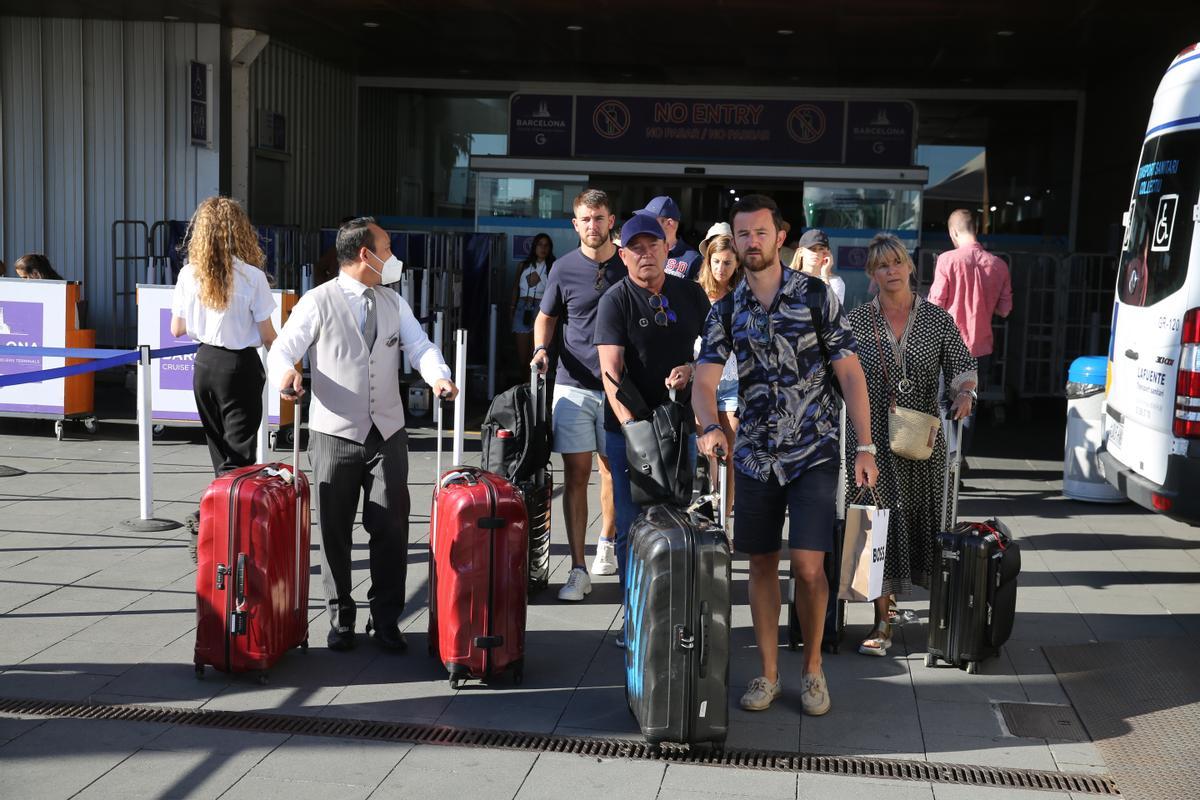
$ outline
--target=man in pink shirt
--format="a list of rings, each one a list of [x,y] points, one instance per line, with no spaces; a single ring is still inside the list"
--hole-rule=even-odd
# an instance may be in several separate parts
[[[949,236],[956,249],[941,254],[937,262],[934,280],[928,295],[930,301],[948,311],[955,321],[970,352],[978,361],[979,388],[983,386],[989,373],[993,349],[992,316],[1007,317],[1013,306],[1010,273],[1003,260],[985,251],[977,241],[975,220],[969,210],[959,209],[951,213],[948,222]],[[973,414],[965,423],[963,454],[969,452],[975,420]]]

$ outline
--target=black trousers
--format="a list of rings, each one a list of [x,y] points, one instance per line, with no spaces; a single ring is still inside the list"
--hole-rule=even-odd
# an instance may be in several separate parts
[[[332,627],[355,626],[356,605],[352,595],[352,532],[361,494],[363,501],[362,524],[369,537],[370,586],[367,595],[373,622],[378,629],[397,623],[405,604],[410,501],[408,486],[407,432],[401,428],[386,441],[373,425],[364,443],[313,431],[310,436],[310,451],[321,538],[321,574]]]
[[[217,476],[234,469],[255,463],[257,436],[263,412],[262,394],[265,383],[265,372],[256,348],[233,350],[202,344],[198,348],[194,364],[193,387],[197,408],[206,437],[214,472]]]

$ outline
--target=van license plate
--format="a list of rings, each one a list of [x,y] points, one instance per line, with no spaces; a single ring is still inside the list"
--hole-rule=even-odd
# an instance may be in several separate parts
[[[1123,435],[1123,423],[1117,422],[1110,418],[1109,423],[1107,441],[1109,449],[1115,448],[1120,449],[1122,445]]]

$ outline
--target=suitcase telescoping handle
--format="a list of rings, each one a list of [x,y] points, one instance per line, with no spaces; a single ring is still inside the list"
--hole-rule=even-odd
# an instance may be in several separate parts
[[[722,447],[718,446],[714,453],[718,464],[719,480],[719,490],[702,495],[695,500],[687,509],[689,513],[694,512],[707,503],[711,503],[714,510],[714,521],[723,530],[727,530],[727,522],[725,510],[725,500],[728,496],[729,478],[729,468],[727,455]]]
[[[444,430],[444,413],[446,400],[443,395],[434,396],[435,410],[436,438],[436,459],[435,474],[439,482],[441,478]],[[453,435],[455,440],[454,447],[461,452],[463,431],[456,429]]]
[[[541,375],[536,365],[531,364],[530,393],[531,402],[533,406],[533,422],[537,424],[543,422],[547,417],[547,406],[546,399],[543,395],[546,388],[546,377]]]
[[[946,440],[947,452],[942,500],[943,526],[942,530],[950,531],[957,522],[957,510],[959,495],[959,477],[961,470],[963,433],[965,418],[953,422],[954,438],[954,448],[950,449],[949,433],[951,424],[947,417],[943,416],[943,429]]]
[[[295,525],[295,556],[293,588],[293,611],[301,614],[300,603],[300,579],[303,542],[302,532],[303,516],[303,495],[293,477],[292,482],[296,486]],[[292,398],[294,402],[293,425],[293,475],[298,475],[301,470],[299,465],[301,429],[301,417],[302,411],[301,398],[289,387],[281,391],[282,395]]]

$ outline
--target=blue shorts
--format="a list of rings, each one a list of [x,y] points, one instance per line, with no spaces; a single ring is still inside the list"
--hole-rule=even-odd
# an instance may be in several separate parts
[[[717,390],[717,404],[718,410],[736,415],[739,411],[738,380],[732,380],[728,381],[722,380],[719,384]]]
[[[810,469],[783,486],[773,474],[766,483],[735,470],[734,546],[738,552],[753,555],[777,552],[780,548],[785,514],[789,520],[788,545],[790,549],[831,552],[834,545],[838,465],[835,459]]]

